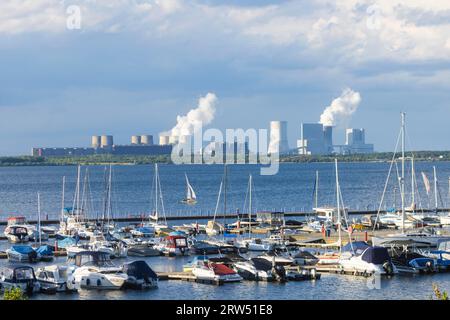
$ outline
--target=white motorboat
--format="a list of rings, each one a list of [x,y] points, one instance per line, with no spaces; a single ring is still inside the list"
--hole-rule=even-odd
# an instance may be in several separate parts
[[[201,280],[205,280],[221,282],[225,283],[232,282],[238,282],[242,281],[242,277],[237,273],[233,270],[226,266],[222,264],[214,263],[206,259],[198,259],[196,264],[192,268],[192,272],[196,277],[197,279]]]
[[[187,255],[189,251],[188,242],[186,237],[182,236],[168,236],[164,238],[163,238],[160,243],[154,245],[154,248],[160,251],[162,254],[172,256]]]
[[[248,239],[244,239],[236,242],[237,249],[238,248],[245,248],[250,251],[268,251],[273,250],[274,246],[274,244],[267,242],[262,239],[258,238],[252,238]]]
[[[372,237],[372,244],[375,246],[379,246],[388,247],[397,242],[405,242],[410,241],[415,243],[417,247],[437,247],[438,243],[444,241],[450,241],[450,237],[431,233],[423,230],[413,231],[403,233],[393,234],[389,234],[385,236],[381,237],[375,236]]]
[[[4,235],[6,236],[10,243],[24,243],[29,241],[29,233],[27,228],[21,225],[10,225],[6,227],[4,231]]]
[[[348,271],[357,272],[369,275],[377,274],[378,275],[392,275],[398,273],[398,272],[394,264],[393,264],[386,248],[380,247],[369,247],[364,250],[362,254],[356,254],[352,252],[343,252],[338,263],[343,270]]]
[[[296,264],[295,263],[295,259],[289,256],[281,255],[278,254],[274,252],[268,252],[264,254],[257,257],[263,259],[264,259],[272,263],[274,263],[278,265],[283,265],[283,266]]]
[[[33,268],[28,266],[19,266],[12,268],[2,268],[0,271],[0,290],[4,290],[8,289],[19,288],[25,293],[30,294],[39,292],[41,288],[39,283],[36,278]]]
[[[108,254],[100,252],[87,251],[76,254],[74,260],[76,268],[74,272],[68,277],[67,286],[70,290],[90,289],[113,290],[121,289],[124,285],[128,278],[127,274],[123,272],[122,268],[116,266],[112,263]]]
[[[51,289],[55,290],[58,292],[65,292],[72,291],[67,287],[67,283],[69,275],[76,269],[73,267],[62,265],[50,265],[52,266],[47,266],[37,269],[36,273],[36,277],[40,284],[42,288]]]
[[[262,281],[274,281],[274,276],[272,272],[273,267],[271,263],[264,259],[254,258],[248,261],[240,261],[233,263],[233,269],[242,277],[247,280]]]

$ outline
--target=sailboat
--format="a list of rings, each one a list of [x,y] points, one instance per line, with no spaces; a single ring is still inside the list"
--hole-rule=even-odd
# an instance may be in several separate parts
[[[249,222],[248,229],[248,238],[237,241],[236,246],[240,248],[246,249],[250,251],[268,251],[274,249],[274,244],[270,243],[259,238],[251,238],[251,231],[252,209],[252,196],[253,182],[252,175],[249,175],[248,190],[249,194],[248,217]]]
[[[402,165],[400,182],[401,200],[401,232],[397,233],[389,234],[385,236],[372,236],[372,244],[375,246],[390,246],[407,242],[414,242],[417,246],[436,247],[440,241],[449,241],[450,237],[446,237],[422,230],[405,232],[406,209],[405,204],[405,134],[406,128],[405,113],[401,113],[401,151],[402,155],[401,159]],[[383,202],[384,194],[383,192],[382,202]]]
[[[190,205],[193,205],[197,203],[197,198],[194,190],[188,179],[187,175],[185,173],[186,185],[186,198],[181,201],[182,203]]]
[[[151,228],[154,232],[158,232],[162,229],[168,228],[163,199],[160,180],[159,175],[158,165],[156,162],[155,164],[154,187],[155,191],[154,198],[155,196],[154,203],[154,209],[152,214],[150,214],[149,221],[147,224],[143,224],[143,227]],[[159,209],[159,205],[161,205],[162,214],[164,223],[160,223]]]

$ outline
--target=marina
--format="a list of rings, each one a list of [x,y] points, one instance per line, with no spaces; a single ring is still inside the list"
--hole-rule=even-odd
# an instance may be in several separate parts
[[[40,192],[40,211],[33,196],[18,209],[26,218],[25,225],[48,226],[47,232],[54,230],[43,243],[53,248],[50,262],[19,263],[33,268],[36,274],[43,267],[70,266],[69,247],[60,249],[59,245],[75,235],[62,232],[72,215],[79,234],[83,223],[116,237],[127,232],[132,236],[123,239],[131,255],[117,253],[112,238],[108,239],[86,234],[79,241],[83,248],[74,253],[86,250],[107,252],[117,273],[129,262],[145,263],[156,275],[159,284],[150,290],[125,289],[125,281],[123,290],[94,290],[82,286],[70,295],[55,294],[49,289],[31,295],[30,299],[183,299],[177,295],[184,292],[194,299],[221,297],[227,299],[253,299],[257,297],[269,299],[381,299],[389,295],[389,299],[428,299],[432,293],[432,285],[437,284],[444,290],[448,290],[450,283],[445,254],[439,258],[424,254],[442,249],[435,247],[417,249],[408,243],[400,243],[400,251],[407,247],[421,253],[421,257],[396,264],[389,275],[378,274],[378,269],[359,268],[359,263],[348,267],[342,260],[346,247],[354,245],[362,250],[371,248],[373,237],[383,238],[396,231],[396,227],[388,225],[378,226],[362,223],[363,217],[370,216],[373,223],[377,215],[373,210],[338,210],[332,204],[337,200],[328,193],[337,187],[333,180],[336,164],[308,164],[312,181],[319,166],[329,182],[322,184],[321,200],[328,198],[325,208],[330,208],[331,219],[341,212],[348,220],[346,229],[338,229],[324,220],[322,229],[311,229],[312,223],[318,217],[317,210],[309,212],[283,212],[281,208],[273,210],[259,210],[255,208],[263,197],[259,176],[252,192],[252,205],[249,206],[249,196],[244,188],[239,191],[235,179],[250,171],[248,167],[230,166],[227,171],[228,186],[227,195],[229,203],[236,203],[237,196],[244,198],[240,210],[224,208],[224,195],[211,190],[209,196],[195,184],[196,167],[185,166],[183,170],[189,170],[189,180],[197,195],[196,206],[205,213],[204,197],[209,197],[216,206],[215,214],[205,216],[189,214],[192,205],[170,200],[182,199],[184,173],[179,180],[179,194],[166,192],[167,171],[179,172],[179,167],[167,165],[160,168],[161,193],[165,196],[163,204],[158,200],[159,214],[120,215],[120,208],[134,202],[138,212],[143,211],[135,197],[130,197],[124,202],[120,201],[122,192],[133,186],[132,172],[136,170],[139,178],[144,171],[148,177],[147,200],[142,203],[150,209],[156,207],[151,184],[155,171],[151,166],[126,167],[114,166],[114,177],[111,181],[111,196],[103,196],[103,200],[91,201],[89,210],[83,215],[71,214],[70,210],[61,211],[62,195],[61,177],[46,185],[56,190],[55,195],[37,189],[28,191],[30,195]],[[78,176],[76,167],[60,168],[20,168],[25,171],[30,170],[45,172],[59,171],[66,177],[64,186],[65,208],[78,201],[88,207],[82,195],[83,175],[72,180],[70,174]],[[385,176],[386,164],[374,163],[340,164],[350,176],[345,179],[352,186],[360,182],[363,189],[365,180],[351,173],[353,168],[364,167],[375,176]],[[10,268],[19,264],[8,260],[7,251],[14,246],[3,233],[7,225],[6,219],[19,214],[1,214],[4,222],[0,244],[0,267]],[[415,231],[422,232],[433,229],[445,243],[450,231],[445,225],[425,225]],[[230,274],[236,274],[236,283],[228,283],[225,277],[218,276],[211,266],[223,265]],[[256,243],[271,243],[259,252],[236,244],[245,239],[252,239]],[[6,201],[2,205],[6,207],[10,198],[4,190],[12,190],[7,173],[18,169],[0,168],[3,176],[0,186],[9,180],[9,186],[0,191]],[[223,166],[209,166],[205,168],[217,176],[208,191],[223,178]],[[450,173],[450,163],[417,163],[419,167],[436,166],[441,173]],[[250,271],[256,266],[264,268],[253,274],[279,280],[250,280],[249,275],[240,265]],[[206,258],[203,273],[196,273],[190,266],[194,259]],[[160,205],[176,202],[182,208],[188,207],[185,214],[171,216],[172,207]],[[305,165],[282,164],[281,171],[290,176]],[[219,227],[214,237],[208,236],[206,226],[212,218]],[[298,183],[288,186],[284,180],[279,186],[290,189],[291,195],[303,193],[296,190]],[[304,194],[314,194],[311,180],[303,184]],[[96,188],[91,191],[93,195],[102,189],[101,176],[97,176]],[[39,237],[19,245],[29,245],[39,248]],[[345,204],[345,208],[358,206],[353,196]],[[300,200],[305,207],[315,202],[314,197]],[[104,171],[102,167],[93,167],[88,170],[93,177],[97,171]],[[344,182],[339,182],[343,199],[347,191]],[[176,251],[169,250],[171,236],[175,245]],[[393,251],[394,245],[386,247],[394,261]],[[145,227],[155,233],[147,239]],[[272,223],[262,223],[263,218],[273,219]],[[436,214],[432,209],[426,208],[422,212]],[[445,216],[447,209],[440,209],[438,214]],[[266,259],[268,267],[258,266]],[[391,210],[380,210],[380,217]],[[128,182],[124,186],[121,181],[124,176]],[[383,182],[377,187],[382,194]],[[272,200],[286,202],[284,197]],[[348,234],[348,225],[354,229]],[[145,242],[144,247],[135,241]],[[188,240],[180,247],[181,240]],[[81,194],[77,200],[77,188]],[[43,220],[37,217],[39,210]],[[116,190],[121,185],[126,189]],[[30,205],[32,209],[22,210]],[[344,207],[341,201],[339,207]]]

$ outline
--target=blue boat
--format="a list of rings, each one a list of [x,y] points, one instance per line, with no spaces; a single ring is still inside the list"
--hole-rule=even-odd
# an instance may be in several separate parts
[[[42,245],[44,246],[40,246],[36,251],[37,252],[39,256],[41,261],[52,261],[54,257],[54,252],[52,247],[47,245]]]
[[[9,261],[22,262],[35,262],[39,261],[40,257],[39,253],[32,247],[28,245],[14,245],[9,249],[5,250]]]

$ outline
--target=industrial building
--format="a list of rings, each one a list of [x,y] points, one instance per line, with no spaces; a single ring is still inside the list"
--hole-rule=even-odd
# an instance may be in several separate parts
[[[319,155],[330,154],[332,151],[332,127],[327,127],[326,131],[324,131],[324,126],[319,123],[301,123],[301,138],[297,142],[297,146],[300,155]]]
[[[168,144],[162,145],[157,145],[153,144],[153,135],[132,135],[130,145],[115,145],[114,140],[112,135],[106,135],[98,136],[96,135],[91,137],[91,147],[87,148],[79,148],[75,147],[71,148],[66,147],[62,148],[32,148],[32,156],[41,156],[45,157],[58,156],[84,156],[100,154],[127,155],[167,155],[172,153],[172,145]]]
[[[355,129],[351,128],[346,130],[346,140],[345,145],[337,145],[333,144],[333,126],[325,126],[320,123],[301,123],[301,137],[297,142],[298,153],[301,155],[327,155],[335,153],[343,154],[347,154],[370,153],[374,152],[374,145],[365,143],[365,129]]]
[[[374,153],[374,144],[365,144],[365,129],[360,129],[350,128],[346,130],[346,140],[345,144],[342,148],[344,154],[353,154],[370,153]]]
[[[268,150],[268,154],[274,154],[278,153],[281,154],[289,152],[289,148],[287,134],[287,121],[270,121],[270,137]]]

